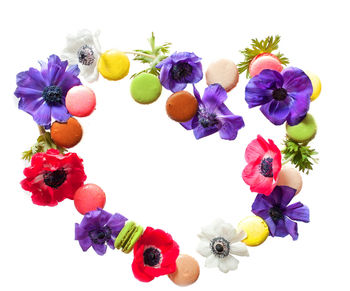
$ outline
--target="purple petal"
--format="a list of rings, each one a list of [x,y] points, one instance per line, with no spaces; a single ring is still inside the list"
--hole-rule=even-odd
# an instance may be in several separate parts
[[[114,242],[114,241],[115,240],[111,239],[107,241],[107,245],[112,249],[115,249]]]
[[[257,215],[261,217],[260,215],[258,214],[262,211],[268,211],[271,207],[272,209],[273,205],[267,197],[268,196],[266,196],[262,194],[257,194],[257,195],[252,205],[252,212]],[[262,217],[264,219],[267,217]]]
[[[291,220],[287,217],[286,216],[284,222],[286,231],[290,234],[294,241],[298,239],[298,230],[297,223]]]
[[[231,115],[227,116],[217,117],[218,119],[222,124],[222,125],[219,131],[220,135],[221,138],[227,140],[233,140],[237,137],[238,131],[239,130],[244,127],[244,122],[242,116]]]
[[[198,139],[205,137],[217,132],[219,130],[216,126],[212,127],[204,128],[200,125],[193,129],[195,138]]]
[[[287,119],[288,116],[290,112],[290,108],[291,106],[289,101],[290,97],[287,97],[285,100],[281,101],[273,100],[270,102],[261,106],[260,111],[264,114],[266,118],[276,125],[280,125],[284,123]]]
[[[52,107],[48,106],[44,101],[33,113],[32,115],[35,122],[40,125],[43,126],[49,126],[51,123],[51,108]]]
[[[85,214],[79,226],[87,230],[90,230],[100,226],[99,222],[100,210],[93,210],[95,211],[91,211]]]
[[[287,119],[288,124],[292,126],[295,125],[299,124],[305,117],[309,109],[310,103],[310,97],[301,93],[292,93],[288,94],[294,99],[294,101],[291,106],[290,113],[290,114]]]
[[[195,64],[191,62],[189,63],[192,67],[192,74],[186,78],[186,81],[189,83],[197,83],[202,80],[203,76],[202,64],[200,63]]]
[[[160,76],[159,74],[159,79],[162,85],[167,89],[169,89],[169,82],[170,78],[169,77],[170,70],[172,66],[172,64],[165,64],[165,65],[161,67]]]
[[[102,209],[97,209],[100,211],[99,220],[99,225],[102,226],[106,225],[109,220],[112,216],[112,214]]]
[[[260,217],[264,219],[264,220],[268,226],[269,230],[271,236],[275,236],[276,230],[276,225],[272,218],[268,215],[268,217],[266,218],[264,218],[259,215]]]
[[[94,244],[93,242],[92,246],[95,251],[98,255],[104,255],[106,252],[107,248],[106,244]]]
[[[218,107],[222,105],[227,98],[227,93],[223,87],[221,85],[217,84],[212,84],[214,85],[210,85],[205,89],[202,101],[206,108],[208,112],[213,113]]]
[[[171,79],[170,81],[169,79],[169,88],[166,88],[172,91],[173,93],[181,91],[185,89],[187,85],[187,83],[179,83]]]
[[[185,52],[174,52],[170,57],[171,61],[175,63],[183,61],[199,62],[201,59],[192,52],[193,53]]]
[[[80,240],[79,239],[79,243],[81,247],[84,252],[88,250],[91,246],[92,245],[92,241],[91,241],[90,237],[87,237],[87,238]]]
[[[60,105],[62,106],[52,106],[51,109],[51,114],[53,118],[59,122],[66,122],[71,116],[67,109],[64,105]]]
[[[84,228],[80,227],[78,223],[76,223],[75,226],[75,240],[81,240],[86,238],[87,236],[88,238],[88,233]]]
[[[14,93],[15,96],[19,98],[37,99],[42,97],[42,95],[43,91],[27,87],[17,87]]]
[[[285,212],[285,215],[289,217],[290,219],[298,221],[308,222],[310,221],[309,214],[309,208],[301,203],[302,202],[298,202],[288,206]]]
[[[280,237],[284,237],[288,235],[289,233],[287,229],[286,228],[285,222],[284,219],[279,219],[281,220],[277,220],[279,221],[277,222],[275,231],[274,236]]]
[[[45,102],[43,98],[31,99],[33,98],[21,98],[18,105],[18,108],[34,116],[35,113],[41,105]]]
[[[196,114],[192,119],[186,122],[179,123],[186,129],[189,130],[191,130],[199,126],[198,120],[198,116]]]
[[[290,187],[286,186],[276,186],[272,192],[267,198],[272,205],[279,205],[283,207],[286,207],[295,195],[296,191],[296,190]]]
[[[109,226],[113,233],[118,232],[124,227],[125,223],[128,220],[125,217],[118,213],[115,214],[111,216],[106,224],[108,226]]]
[[[41,91],[47,86],[46,82],[43,78],[41,74],[38,70],[34,68],[30,68],[28,71],[19,73],[16,78],[17,86],[35,89]]]

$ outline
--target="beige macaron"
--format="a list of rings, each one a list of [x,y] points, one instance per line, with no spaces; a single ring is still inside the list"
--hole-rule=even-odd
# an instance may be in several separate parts
[[[277,183],[277,185],[282,186],[288,186],[294,189],[296,189],[296,194],[297,194],[301,191],[303,183],[301,175],[298,170],[293,167],[287,166],[283,166],[278,176]]]
[[[192,257],[188,255],[182,254],[180,254],[176,261],[176,264],[177,268],[175,272],[168,275],[168,276],[176,285],[181,286],[187,286],[192,284],[197,281],[198,278],[200,273],[200,268],[198,262]]]
[[[228,59],[221,59],[217,61],[210,64],[206,72],[206,81],[208,85],[215,84],[215,83],[219,84],[228,92],[234,88],[237,84],[239,79],[239,73],[236,64],[232,61]]]

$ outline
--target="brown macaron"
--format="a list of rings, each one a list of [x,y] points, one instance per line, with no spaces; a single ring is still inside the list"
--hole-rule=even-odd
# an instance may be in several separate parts
[[[198,104],[197,99],[193,95],[186,91],[180,91],[171,95],[168,99],[166,103],[166,110],[169,117],[175,121],[180,122],[185,122],[190,120],[194,117],[197,112]]]
[[[54,142],[57,146],[60,146],[65,148],[69,148],[73,147],[79,143],[81,139],[83,134],[83,130],[81,125],[80,124],[75,118],[71,117],[66,123],[55,122],[52,124],[51,131],[51,137]]]
[[[182,254],[177,258],[176,263],[177,268],[175,272],[168,275],[168,276],[176,285],[181,286],[187,286],[192,284],[197,281],[198,278],[200,273],[200,268],[198,262],[192,257],[188,255]]]

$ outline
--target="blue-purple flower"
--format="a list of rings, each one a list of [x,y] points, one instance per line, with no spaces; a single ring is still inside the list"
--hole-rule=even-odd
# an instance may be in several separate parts
[[[159,78],[162,85],[167,89],[173,92],[177,92],[182,90],[186,87],[188,83],[194,84],[200,81],[203,77],[201,59],[193,53],[185,52],[175,52],[167,58],[162,61],[155,66],[160,69],[160,73]]]
[[[67,110],[65,104],[65,98],[69,89],[73,87],[81,84],[79,78],[77,77],[80,71],[77,65],[71,66],[68,67],[68,61],[61,61],[59,57],[55,55],[51,55],[47,63],[40,60],[41,69],[40,71],[34,68],[31,68],[27,71],[21,72],[17,74],[17,87],[14,93],[16,97],[20,98],[18,108],[32,115],[34,120],[37,124],[46,128],[50,128],[52,118],[60,122],[66,122],[71,116]]]
[[[267,69],[262,71],[260,74],[252,78],[247,85],[245,91],[245,99],[249,106],[249,108],[262,105],[260,109],[267,119],[269,119],[274,125],[280,125],[287,121],[289,125],[295,125],[301,122],[304,118],[309,110],[310,100],[313,90],[312,83],[306,74],[300,69],[294,67],[290,67],[285,69],[280,73],[276,71]]]
[[[219,131],[221,139],[234,140],[237,136],[238,130],[244,127],[244,122],[242,117],[233,114],[226,106],[224,102],[227,98],[227,93],[221,85],[217,84],[213,84],[206,87],[202,100],[198,92],[194,85],[194,94],[198,102],[198,112],[190,121],[180,124],[188,130],[193,130],[196,140],[209,135]]]
[[[113,215],[107,212],[102,209],[98,208],[97,210],[91,211],[85,214],[80,224],[76,223],[75,226],[75,240],[78,240],[81,247],[83,251],[86,251],[92,246],[95,251],[98,255],[104,255],[107,249],[107,245],[112,249],[114,249],[114,241],[124,226],[127,219],[123,216],[117,213]]]
[[[299,202],[289,205],[288,205],[294,196],[295,196],[296,190],[287,186],[276,186],[270,195],[268,196],[262,194],[258,194],[252,206],[252,212],[266,221],[269,228],[270,234],[272,236],[284,237],[290,234],[294,241],[298,239],[298,227],[296,221],[309,222],[309,211],[308,207]]]

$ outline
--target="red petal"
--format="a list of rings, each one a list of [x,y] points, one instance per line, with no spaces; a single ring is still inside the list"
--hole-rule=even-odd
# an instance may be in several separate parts
[[[249,144],[246,149],[245,154],[245,159],[248,163],[253,162],[254,162],[259,159],[261,160],[262,158],[269,149],[268,144],[259,134],[257,138],[258,139],[256,139],[249,143]]]

